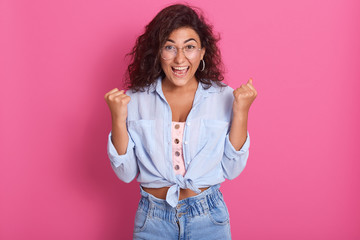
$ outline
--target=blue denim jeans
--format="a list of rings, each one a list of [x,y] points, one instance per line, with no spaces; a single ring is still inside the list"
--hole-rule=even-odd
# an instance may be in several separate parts
[[[164,200],[157,198],[146,192],[140,186],[141,197],[136,214],[134,228],[133,239],[155,240],[200,240],[204,239],[209,240],[224,240],[231,239],[229,214],[221,192],[219,191],[220,183],[209,188],[198,195],[181,200],[175,208],[172,207]]]

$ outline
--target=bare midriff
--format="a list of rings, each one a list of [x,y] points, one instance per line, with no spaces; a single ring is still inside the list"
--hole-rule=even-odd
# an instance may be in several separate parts
[[[154,188],[148,188],[142,187],[144,191],[151,194],[157,198],[162,199],[166,199],[167,192],[169,188],[170,187]],[[180,189],[180,193],[179,200],[198,195],[197,194],[197,193],[189,189]],[[205,188],[199,188],[201,191],[202,192],[209,188],[207,187]]]

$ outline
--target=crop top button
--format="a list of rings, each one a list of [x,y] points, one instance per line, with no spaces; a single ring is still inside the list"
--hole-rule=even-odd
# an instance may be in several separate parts
[[[180,127],[180,125],[179,124],[175,124],[175,129],[179,129]]]
[[[179,168],[179,165],[175,165],[174,169],[177,170],[179,170],[180,166]]]
[[[175,156],[178,156],[176,157],[180,156],[180,152],[178,151],[176,151],[175,154]]]
[[[177,138],[174,140],[175,144],[179,144],[180,140]]]

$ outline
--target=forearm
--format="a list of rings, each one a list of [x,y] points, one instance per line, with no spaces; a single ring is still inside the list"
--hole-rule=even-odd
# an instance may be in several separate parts
[[[247,137],[247,128],[248,116],[248,112],[242,112],[240,113],[234,113],[232,120],[229,136],[229,139],[234,148],[238,151],[241,149],[245,142]]]
[[[122,155],[126,153],[129,140],[126,124],[126,121],[121,121],[117,119],[112,119],[112,129],[111,140],[113,144],[119,155]]]

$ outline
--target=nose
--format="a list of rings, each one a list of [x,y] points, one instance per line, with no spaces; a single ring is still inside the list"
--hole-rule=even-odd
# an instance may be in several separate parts
[[[174,59],[174,62],[177,63],[181,63],[185,61],[186,59],[186,57],[185,57],[183,49],[177,49],[177,53]]]

